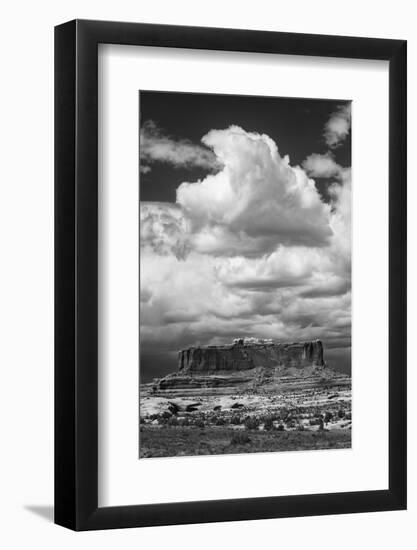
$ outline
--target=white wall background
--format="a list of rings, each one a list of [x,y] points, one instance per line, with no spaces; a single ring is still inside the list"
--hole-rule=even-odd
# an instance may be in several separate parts
[[[0,134],[1,145],[0,180],[1,191],[0,212],[1,268],[0,273],[0,522],[0,545],[8,549],[31,547],[48,549],[85,548],[171,548],[246,548],[279,546],[286,548],[350,549],[370,545],[374,548],[414,548],[416,543],[417,500],[416,369],[416,351],[414,343],[417,326],[417,265],[416,166],[413,154],[417,147],[416,103],[417,91],[417,21],[413,2],[404,0],[372,2],[351,0],[343,3],[327,0],[288,2],[260,0],[253,2],[214,0],[206,3],[183,0],[156,0],[146,3],[124,0],[16,1],[4,5],[1,11],[1,39]],[[52,524],[53,470],[53,26],[75,17],[82,18],[320,33],[403,38],[409,40],[409,281],[409,425],[409,511],[402,512],[154,528],[76,534]],[[369,209],[378,208],[378,196]]]

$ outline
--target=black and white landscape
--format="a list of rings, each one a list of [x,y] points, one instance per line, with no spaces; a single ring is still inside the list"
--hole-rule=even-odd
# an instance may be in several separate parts
[[[350,101],[155,92],[140,92],[140,457],[170,456],[338,448],[351,447],[351,164],[351,106]]]

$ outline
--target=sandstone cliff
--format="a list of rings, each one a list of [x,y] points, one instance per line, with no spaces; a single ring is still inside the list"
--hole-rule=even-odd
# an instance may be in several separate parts
[[[321,340],[299,343],[251,342],[242,339],[235,341],[232,345],[218,346],[192,347],[179,352],[178,371],[185,374],[200,373],[212,373],[218,371],[239,371],[252,369],[258,367],[278,367],[276,366],[303,368],[309,366],[324,366],[323,347]]]

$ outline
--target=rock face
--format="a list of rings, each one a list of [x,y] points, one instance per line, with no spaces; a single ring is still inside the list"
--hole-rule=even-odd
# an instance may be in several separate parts
[[[268,341],[248,341],[240,339],[227,346],[216,346],[192,347],[179,352],[178,372],[186,374],[199,373],[213,373],[217,371],[239,371],[252,369],[258,367],[275,367],[280,366],[302,368],[309,366],[324,366],[323,347],[321,340],[298,343],[275,343]]]
[[[172,395],[198,395],[240,393],[252,393],[263,392],[272,393],[320,387],[324,384],[330,387],[336,387],[350,384],[350,377],[335,371],[324,362],[323,345],[320,340],[292,343],[278,343],[270,340],[248,339],[235,339],[232,344],[223,346],[192,347],[179,352],[178,370],[159,379],[154,379],[151,392],[163,395],[170,391]]]

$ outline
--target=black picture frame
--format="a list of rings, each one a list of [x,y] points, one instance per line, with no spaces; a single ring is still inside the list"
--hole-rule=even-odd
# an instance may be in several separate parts
[[[406,102],[406,41],[212,28],[206,28],[79,20],[74,20],[55,27],[55,523],[76,530],[86,530],[334,514],[406,509]],[[106,43],[215,50],[379,60],[389,61],[389,488],[385,490],[238,499],[111,507],[98,507],[98,287],[98,45]]]

